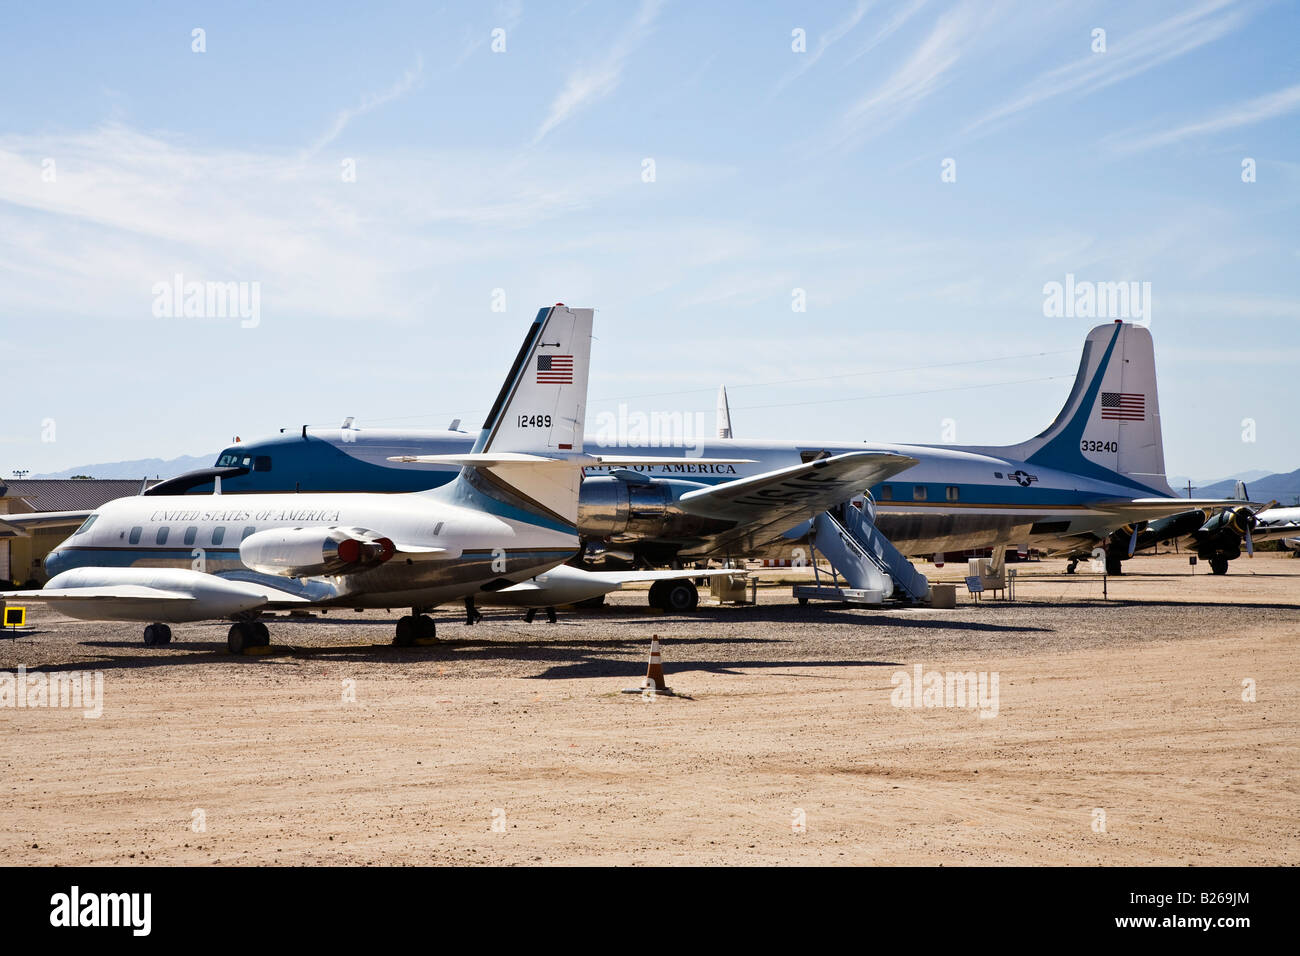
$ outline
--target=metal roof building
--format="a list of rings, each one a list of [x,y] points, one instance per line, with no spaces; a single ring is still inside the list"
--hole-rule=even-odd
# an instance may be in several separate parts
[[[109,479],[0,479],[0,514],[25,514],[37,512],[91,511],[114,499],[136,495],[141,491],[142,481]],[[17,585],[41,585],[47,579],[42,565],[44,557],[72,532],[73,528],[38,529],[30,536],[18,536],[0,529],[0,581],[11,581]]]

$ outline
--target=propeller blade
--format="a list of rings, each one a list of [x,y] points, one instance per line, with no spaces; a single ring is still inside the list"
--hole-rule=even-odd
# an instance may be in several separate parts
[[[1245,538],[1245,544],[1248,555],[1253,558],[1254,550],[1250,524],[1248,524],[1246,529]]]
[[[1131,559],[1135,551],[1138,535],[1138,529],[1136,525],[1134,525],[1130,538],[1128,548],[1128,555]]]

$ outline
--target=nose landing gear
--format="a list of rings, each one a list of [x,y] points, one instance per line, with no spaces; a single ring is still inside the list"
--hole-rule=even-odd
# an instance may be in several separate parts
[[[415,646],[420,644],[437,642],[435,621],[429,616],[421,612],[420,608],[412,608],[412,614],[401,618],[397,623],[393,643],[397,646]]]
[[[153,646],[170,643],[172,636],[171,630],[168,625],[160,623],[156,623],[145,626],[143,634],[143,643],[148,646]]]

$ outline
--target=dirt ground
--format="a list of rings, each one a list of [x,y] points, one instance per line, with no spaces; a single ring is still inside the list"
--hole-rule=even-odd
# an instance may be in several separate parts
[[[0,643],[0,671],[34,675],[103,673],[103,713],[95,720],[72,708],[0,706],[0,864],[786,864],[1300,864],[1300,559],[1261,553],[1215,578],[1179,556],[1137,557],[1103,590],[1100,575],[1064,575],[1061,560],[1019,565],[1016,602],[960,600],[955,611],[797,606],[775,571],[756,606],[706,606],[680,617],[647,610],[643,591],[618,592],[605,609],[525,625],[518,612],[484,608],[488,619],[471,629],[454,607],[439,611],[439,645],[401,650],[389,645],[396,614],[337,612],[312,620],[270,620],[274,654],[236,658],[225,654],[224,624],[178,625],[170,647],[145,648],[137,625],[78,622],[32,606],[33,633]],[[972,706],[895,706],[899,682],[916,667],[997,677],[996,714],[984,717]],[[619,693],[643,677],[650,634],[661,636],[669,682],[682,697],[661,700]],[[931,579],[959,579],[965,566],[948,565]]]

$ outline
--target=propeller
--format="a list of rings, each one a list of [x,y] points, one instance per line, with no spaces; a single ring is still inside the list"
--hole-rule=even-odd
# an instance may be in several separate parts
[[[1134,554],[1136,547],[1138,536],[1138,524],[1133,524],[1128,546],[1128,556],[1131,558]]]

